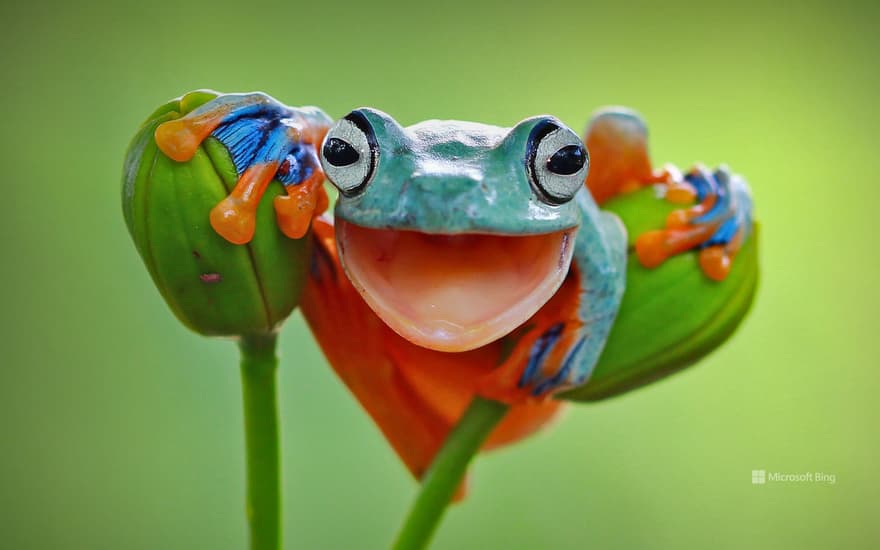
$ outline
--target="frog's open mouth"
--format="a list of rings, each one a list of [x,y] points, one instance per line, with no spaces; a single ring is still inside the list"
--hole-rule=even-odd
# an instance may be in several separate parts
[[[507,334],[522,324],[550,299],[565,279],[572,258],[574,229],[543,234],[516,236],[480,234],[441,235],[405,230],[371,229],[337,219],[337,239],[341,260],[350,279],[374,312],[397,333],[415,344],[440,351],[453,352],[465,351],[485,345]]]

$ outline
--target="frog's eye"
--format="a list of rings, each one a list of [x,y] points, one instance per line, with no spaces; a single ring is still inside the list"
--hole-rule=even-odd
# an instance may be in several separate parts
[[[542,199],[551,204],[562,204],[569,201],[584,186],[589,165],[589,156],[582,142],[573,131],[550,120],[545,120],[537,125],[532,131],[529,137],[529,147],[527,160],[529,177]]]
[[[329,131],[325,138],[321,152],[322,169],[327,177],[339,190],[342,195],[349,197],[356,195],[362,191],[369,182],[375,170],[379,152],[377,142],[371,126],[362,112],[356,110],[337,122]]]

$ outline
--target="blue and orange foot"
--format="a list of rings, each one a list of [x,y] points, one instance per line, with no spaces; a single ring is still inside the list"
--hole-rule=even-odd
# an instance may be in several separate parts
[[[596,113],[587,127],[585,141],[590,154],[591,164],[587,185],[596,201],[601,204],[619,195],[654,185],[662,199],[675,204],[688,205],[670,213],[663,228],[645,232],[636,239],[636,254],[641,264],[649,268],[657,267],[673,256],[692,250],[698,250],[700,267],[709,278],[720,281],[726,278],[736,254],[752,228],[752,201],[749,189],[743,178],[730,172],[724,165],[713,171],[699,165],[684,175],[671,164],[658,171],[652,168],[647,146],[647,126],[636,112],[622,108],[607,108]]]

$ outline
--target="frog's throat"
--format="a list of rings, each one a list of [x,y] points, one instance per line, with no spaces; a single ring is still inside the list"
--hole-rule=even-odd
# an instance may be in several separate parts
[[[337,242],[342,263],[351,281],[374,312],[398,334],[419,346],[445,352],[459,352],[477,348],[499,339],[523,324],[553,296],[564,280],[572,259],[575,229],[535,235],[509,236],[483,234],[435,235],[412,231],[365,228],[337,218]]]

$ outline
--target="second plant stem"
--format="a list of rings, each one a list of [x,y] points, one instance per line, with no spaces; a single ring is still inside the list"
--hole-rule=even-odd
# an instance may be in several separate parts
[[[407,517],[394,545],[394,550],[418,550],[426,548],[457,488],[464,477],[469,463],[493,429],[502,420],[509,407],[502,403],[477,397],[471,403],[453,430],[449,434],[422,481],[421,489]]]
[[[279,437],[276,386],[276,375],[278,360],[276,354],[276,336],[271,334],[242,337],[240,342],[241,358],[241,376],[243,396],[247,478],[246,512],[249,525],[251,550],[278,550],[280,546],[280,490]]]

